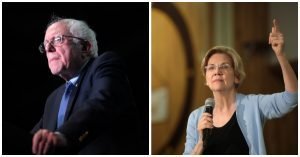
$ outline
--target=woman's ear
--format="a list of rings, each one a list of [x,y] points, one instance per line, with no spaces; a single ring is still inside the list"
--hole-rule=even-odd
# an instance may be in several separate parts
[[[240,82],[240,80],[238,76],[235,76],[234,80],[234,84],[239,84]]]
[[[208,84],[208,83],[209,82],[205,81],[204,85],[209,87]]]

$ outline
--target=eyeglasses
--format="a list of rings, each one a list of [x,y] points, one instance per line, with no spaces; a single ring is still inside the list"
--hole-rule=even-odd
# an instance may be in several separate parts
[[[40,53],[44,53],[46,52],[46,48],[47,44],[49,44],[54,47],[57,47],[62,45],[66,37],[67,38],[74,38],[80,40],[84,42],[86,42],[88,41],[82,38],[72,36],[64,35],[57,35],[59,36],[55,36],[51,41],[45,41],[40,44],[39,49]]]
[[[215,70],[217,69],[215,68],[217,68],[222,71],[225,71],[229,69],[230,67],[231,69],[231,65],[227,63],[225,63],[218,65],[214,64],[210,64],[206,66],[205,67],[206,72],[211,72]]]

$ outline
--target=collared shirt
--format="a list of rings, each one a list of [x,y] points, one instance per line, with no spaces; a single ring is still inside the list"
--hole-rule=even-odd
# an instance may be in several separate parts
[[[77,81],[80,75],[78,75],[72,78],[68,81],[67,80],[66,84],[72,83],[75,87],[76,86]]]
[[[66,81],[66,84],[70,83],[70,82],[74,85],[76,86],[76,84],[81,72],[87,64],[89,62],[90,58],[83,64],[83,65],[80,69],[78,73],[76,74],[78,75],[76,75],[72,78],[70,80]]]

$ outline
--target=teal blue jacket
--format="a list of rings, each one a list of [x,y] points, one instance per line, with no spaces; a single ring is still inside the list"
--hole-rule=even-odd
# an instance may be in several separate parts
[[[267,95],[252,95],[236,94],[236,111],[237,121],[240,128],[245,138],[249,148],[249,154],[254,155],[265,155],[266,151],[264,139],[263,134],[263,130],[266,120],[281,117],[289,112],[297,106],[298,97],[298,93],[291,93],[286,91],[284,92]],[[186,132],[186,138],[185,149],[183,154],[190,154],[197,143],[199,138],[201,139],[201,135],[198,134],[197,127],[198,121],[202,114],[204,110],[204,105],[203,105],[192,112],[189,117]]]

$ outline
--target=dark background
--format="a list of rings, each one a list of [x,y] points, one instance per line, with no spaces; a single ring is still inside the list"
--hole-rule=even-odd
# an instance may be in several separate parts
[[[2,43],[3,47],[2,52],[3,76],[2,80],[3,90],[2,114],[3,122],[3,131],[2,138],[9,137],[13,132],[10,128],[18,128],[26,131],[30,131],[40,118],[43,112],[44,105],[47,97],[51,92],[64,82],[62,79],[56,76],[52,76],[48,67],[45,55],[39,53],[38,48],[39,44],[43,41],[45,29],[52,15],[69,18],[73,18],[85,21],[96,32],[99,50],[99,54],[105,51],[112,50],[118,53],[124,60],[127,66],[129,78],[131,83],[134,97],[139,110],[139,115],[142,122],[142,136],[143,154],[149,154],[148,150],[149,144],[149,78],[149,16],[148,3],[134,3],[130,2],[122,3],[69,3],[28,3],[2,3],[2,34]],[[3,154],[9,149],[4,140],[3,144]]]

